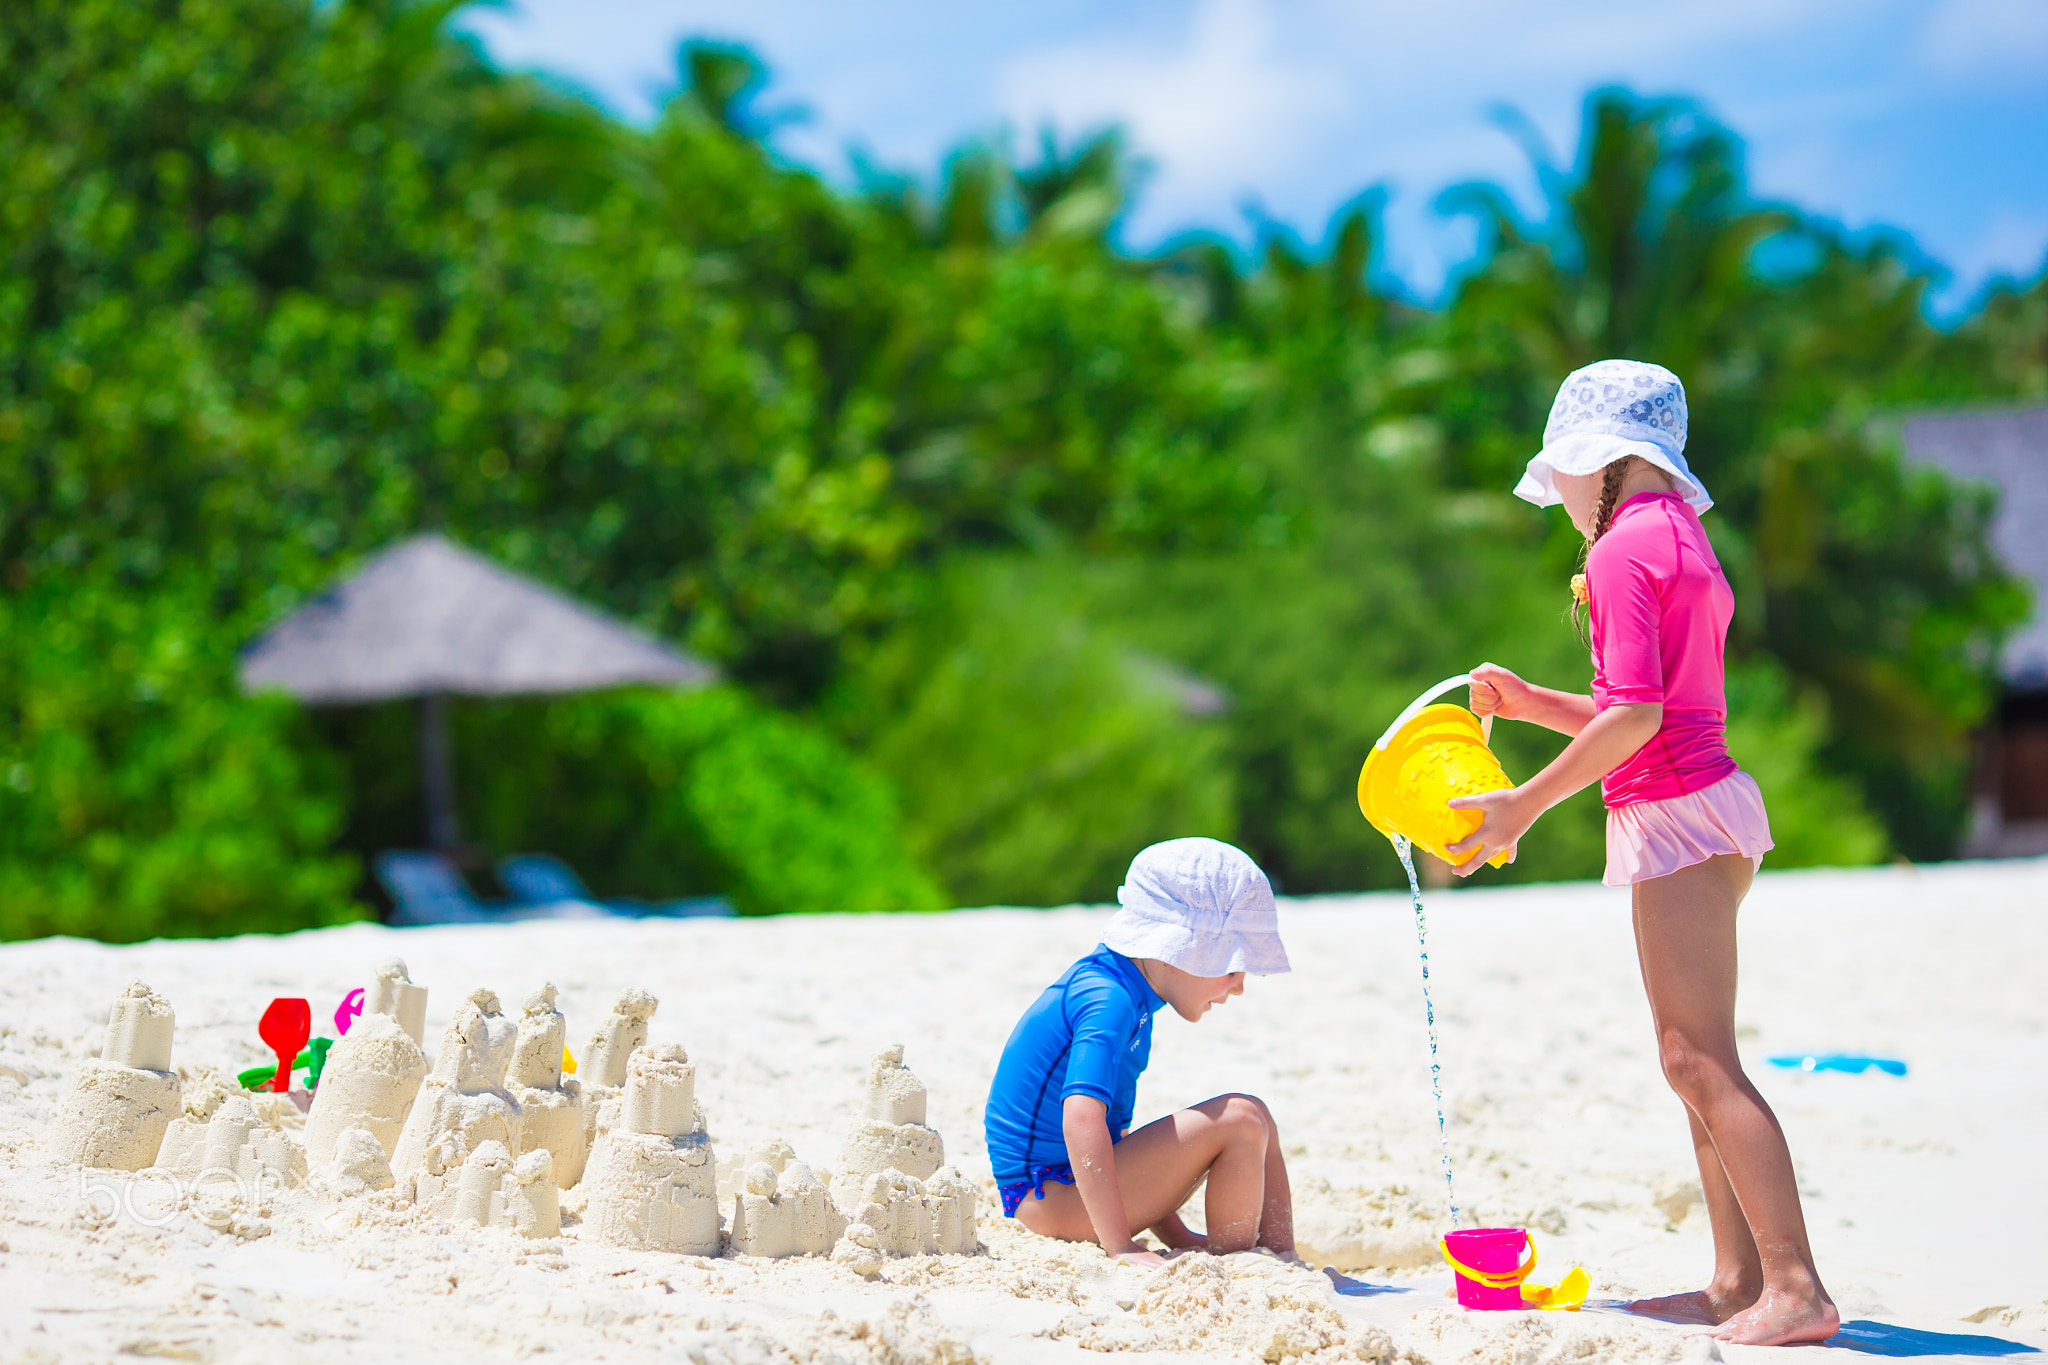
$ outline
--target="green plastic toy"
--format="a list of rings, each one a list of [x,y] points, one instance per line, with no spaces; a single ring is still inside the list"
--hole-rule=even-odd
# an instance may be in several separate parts
[[[316,1089],[329,1051],[335,1040],[324,1037],[316,1037],[309,1040],[306,1049],[300,1052],[292,1064],[292,1071],[307,1070],[306,1086],[309,1091]],[[277,1069],[270,1063],[242,1070],[237,1076],[238,1083],[246,1090],[263,1090],[274,1078]]]

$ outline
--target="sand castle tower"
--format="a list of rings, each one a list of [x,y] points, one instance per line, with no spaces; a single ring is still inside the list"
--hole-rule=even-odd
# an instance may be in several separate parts
[[[196,1180],[202,1177],[291,1188],[304,1184],[308,1169],[305,1153],[281,1130],[264,1121],[247,1095],[232,1095],[222,1102],[209,1119],[203,1122],[179,1118],[170,1124],[153,1167],[181,1179]]]
[[[658,1008],[658,998],[635,986],[620,991],[609,1014],[602,1020],[586,1045],[584,1059],[579,1069],[583,1090],[586,1151],[594,1151],[598,1138],[615,1119],[628,1074],[627,1067],[631,1053],[645,1045],[650,1021]]]
[[[589,1191],[585,1223],[603,1240],[621,1246],[707,1256],[720,1255],[721,1243],[715,1156],[694,1098],[694,1069],[680,1045],[664,1044],[634,1052],[627,1064],[626,1086],[615,1123],[592,1148],[585,1176]]]
[[[567,1023],[556,1008],[557,991],[549,982],[525,1001],[519,1021],[508,1089],[522,1111],[521,1156],[544,1150],[551,1156],[553,1177],[560,1188],[571,1188],[581,1180],[588,1149],[581,1084],[561,1073]]]
[[[750,1171],[756,1163],[765,1163],[778,1175],[797,1157],[794,1148],[779,1135],[731,1160],[718,1163],[717,1189],[722,1209],[746,1188]]]
[[[394,1019],[416,1044],[422,1044],[428,988],[410,983],[406,965],[401,958],[391,957],[379,964],[369,985],[365,987],[362,1016],[379,1015]]]
[[[428,1070],[425,1055],[399,1018],[366,1009],[349,1031],[331,1047],[306,1120],[304,1136],[308,1160],[323,1167],[334,1159],[336,1138],[349,1128],[371,1132],[390,1158]],[[411,990],[424,997],[423,988],[406,987]]]
[[[469,1155],[485,1142],[496,1141],[509,1152],[520,1146],[522,1119],[519,1105],[503,1087],[516,1040],[516,1027],[502,1015],[496,993],[478,988],[458,1008],[443,1035],[435,1066],[424,1082],[401,1131],[390,1165],[399,1190],[420,1204],[434,1206]]]
[[[783,1140],[777,1139],[749,1154],[730,1197],[733,1214],[728,1241],[732,1250],[739,1254],[775,1258],[828,1252],[844,1230],[846,1222],[832,1203],[826,1186],[808,1165],[794,1159],[793,1149]]]
[[[863,1197],[869,1176],[893,1171],[921,1180],[936,1173],[945,1160],[941,1134],[926,1124],[928,1094],[920,1081],[903,1064],[904,1047],[898,1043],[876,1054],[871,1064],[863,1115],[848,1131],[833,1184],[841,1207],[851,1207]]]
[[[405,962],[393,956],[379,964],[364,991],[364,1009],[350,1030],[331,1047],[305,1123],[304,1139],[309,1162],[323,1167],[335,1159],[337,1137],[354,1127],[372,1133],[389,1159],[429,1067],[420,1046],[427,989],[410,983]]]
[[[978,1189],[955,1168],[946,1166],[924,1183],[925,1204],[932,1220],[933,1250],[940,1254],[973,1254],[979,1249],[978,1228]]]
[[[447,1216],[454,1222],[509,1229],[529,1237],[548,1238],[560,1235],[560,1217],[556,1181],[551,1157],[545,1149],[531,1152],[514,1161],[506,1147],[495,1141],[485,1141],[469,1154],[444,1198]]]
[[[169,1002],[138,980],[129,982],[112,1004],[100,1057],[87,1061],[58,1107],[51,1126],[49,1145],[57,1160],[95,1167],[137,1172],[155,1162],[172,1118],[181,1110],[181,1081],[170,1069],[175,1016]]]

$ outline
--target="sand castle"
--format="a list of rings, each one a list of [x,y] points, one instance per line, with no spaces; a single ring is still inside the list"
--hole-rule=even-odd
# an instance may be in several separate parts
[[[584,1099],[580,1083],[561,1074],[567,1022],[556,1008],[557,991],[549,982],[525,1001],[518,1026],[508,1090],[522,1111],[521,1157],[540,1151],[550,1154],[553,1178],[559,1189],[573,1188],[582,1178],[587,1152]]]
[[[586,1152],[594,1152],[598,1139],[615,1121],[631,1054],[646,1044],[649,1022],[658,1009],[658,999],[640,988],[628,987],[620,991],[608,1016],[600,1023],[587,1044],[580,1069],[583,1094]]]
[[[888,1257],[930,1254],[972,1254],[979,1249],[975,1189],[955,1169],[945,1167],[926,1182],[893,1170],[869,1175],[845,1235],[855,1245]]]
[[[181,1081],[170,1069],[175,1016],[169,1002],[139,981],[130,981],[113,1003],[100,1056],[85,1063],[52,1119],[49,1146],[57,1160],[133,1172],[149,1166],[156,1160],[170,1123],[181,1110]]]
[[[459,1006],[445,1031],[433,1071],[426,1078],[406,1118],[392,1156],[391,1168],[400,1192],[420,1204],[439,1210],[464,1163],[483,1143],[498,1142],[508,1153],[519,1149],[523,1118],[517,1101],[503,1088],[516,1039],[515,1025],[501,1014],[498,996],[486,989],[477,989]]]
[[[447,1214],[453,1222],[505,1228],[529,1237],[548,1238],[560,1235],[560,1217],[556,1181],[550,1154],[544,1149],[531,1152],[514,1161],[505,1145],[487,1140],[476,1147],[465,1160],[449,1194]]]
[[[205,1122],[179,1118],[169,1125],[153,1168],[184,1180],[229,1179],[239,1182],[295,1187],[305,1183],[308,1167],[305,1153],[285,1132],[264,1120],[248,1095],[232,1095],[220,1104]]]
[[[867,1177],[893,1171],[921,1180],[934,1175],[945,1161],[941,1134],[927,1125],[927,1091],[903,1063],[904,1047],[897,1043],[874,1055],[870,1068],[863,1116],[849,1128],[834,1181],[834,1192],[843,1208],[854,1204],[865,1195]]]
[[[626,1084],[615,1121],[592,1148],[585,1176],[589,1191],[585,1223],[601,1239],[621,1246],[717,1257],[722,1250],[715,1156],[694,1098],[695,1070],[680,1045],[665,1044],[633,1052],[626,1065]]]
[[[774,1258],[827,1253],[839,1238],[847,1221],[833,1205],[827,1187],[808,1165],[794,1159],[793,1149],[783,1140],[777,1139],[749,1154],[730,1194],[721,1186],[721,1203],[729,1197],[733,1211],[728,1242],[737,1254]]]
[[[927,1124],[927,1089],[903,1063],[904,1048],[899,1043],[877,1053],[870,1064],[864,1113],[849,1129],[831,1191],[851,1219],[833,1255],[867,1276],[877,1272],[880,1257],[926,1254],[970,1254],[979,1248],[974,1189],[952,1168],[942,1168],[944,1150],[941,1135]]]

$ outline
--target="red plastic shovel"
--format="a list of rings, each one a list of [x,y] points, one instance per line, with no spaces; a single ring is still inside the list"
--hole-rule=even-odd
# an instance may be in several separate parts
[[[278,1057],[278,1070],[269,1087],[273,1092],[284,1093],[290,1089],[293,1064],[310,1037],[311,1015],[309,1002],[301,998],[276,998],[270,1003],[259,1023],[259,1034],[262,1040]]]

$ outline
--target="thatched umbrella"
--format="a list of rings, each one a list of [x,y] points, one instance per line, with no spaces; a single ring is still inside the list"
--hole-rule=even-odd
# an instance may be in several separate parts
[[[242,655],[240,677],[244,690],[280,689],[313,704],[360,703],[411,697],[420,701],[420,739],[429,846],[451,851],[458,843],[447,721],[449,696],[565,693],[643,682],[701,688],[718,677],[711,665],[629,629],[556,591],[513,573],[435,533],[403,540],[374,556],[352,576],[330,588],[255,640]]]

